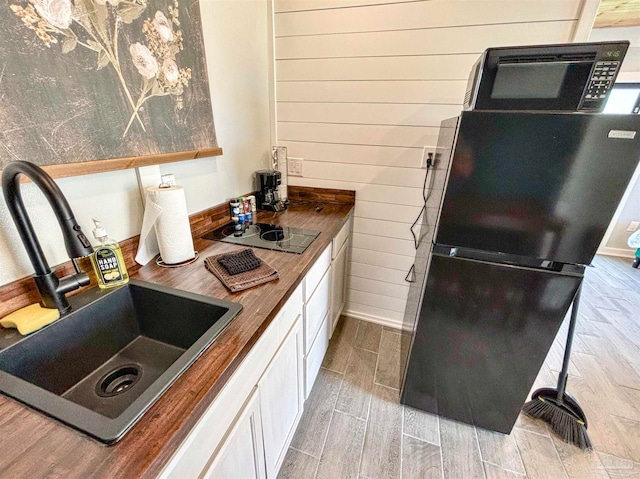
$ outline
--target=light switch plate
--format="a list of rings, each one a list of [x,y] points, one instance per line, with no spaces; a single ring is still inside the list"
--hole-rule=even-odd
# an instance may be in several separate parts
[[[287,171],[289,176],[296,176],[303,177],[303,158],[288,157],[288,167]]]
[[[640,222],[638,221],[631,221],[626,231],[633,232],[637,231],[640,226]]]

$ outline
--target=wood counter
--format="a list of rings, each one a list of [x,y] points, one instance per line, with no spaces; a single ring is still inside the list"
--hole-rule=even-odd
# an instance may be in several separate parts
[[[205,257],[240,248],[236,245],[200,239],[193,241],[201,256],[194,264],[174,269],[161,268],[152,263],[140,269],[133,277],[143,280],[242,304],[244,309],[188,370],[179,378],[117,444],[106,446],[64,425],[10,399],[0,396],[0,443],[3,453],[0,457],[0,477],[33,479],[53,477],[76,478],[149,478],[157,476],[258,339],[309,269],[340,229],[353,207],[347,204],[321,204],[322,210],[316,211],[317,202],[292,205],[287,211],[278,213],[259,212],[258,221],[321,231],[321,233],[302,255],[254,248],[255,254],[278,270],[281,279],[238,293],[230,293],[217,278],[207,271],[203,263]]]

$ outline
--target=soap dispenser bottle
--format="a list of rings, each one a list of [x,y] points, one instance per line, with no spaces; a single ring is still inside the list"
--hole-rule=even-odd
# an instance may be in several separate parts
[[[129,278],[120,246],[114,239],[109,238],[105,229],[99,219],[92,218],[95,225],[93,232],[94,237],[100,242],[94,249],[94,253],[90,256],[95,271],[99,287],[104,289],[125,284],[129,281]]]

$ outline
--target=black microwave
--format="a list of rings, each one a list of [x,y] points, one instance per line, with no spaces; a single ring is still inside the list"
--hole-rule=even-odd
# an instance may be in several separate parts
[[[583,43],[493,48],[487,49],[473,66],[469,79],[464,101],[464,110],[498,110],[600,112],[604,107],[608,94],[614,83],[629,45],[628,41]]]

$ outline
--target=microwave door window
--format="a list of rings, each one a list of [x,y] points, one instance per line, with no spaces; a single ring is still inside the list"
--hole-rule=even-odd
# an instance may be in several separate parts
[[[559,97],[564,83],[568,68],[567,63],[550,63],[546,64],[536,63],[516,63],[512,64],[499,64],[491,95],[491,99],[554,99]]]
[[[585,86],[588,82],[593,63],[589,61],[577,61],[573,62],[548,62],[498,63],[490,93],[488,91],[486,109],[501,110],[577,110],[580,103]]]

